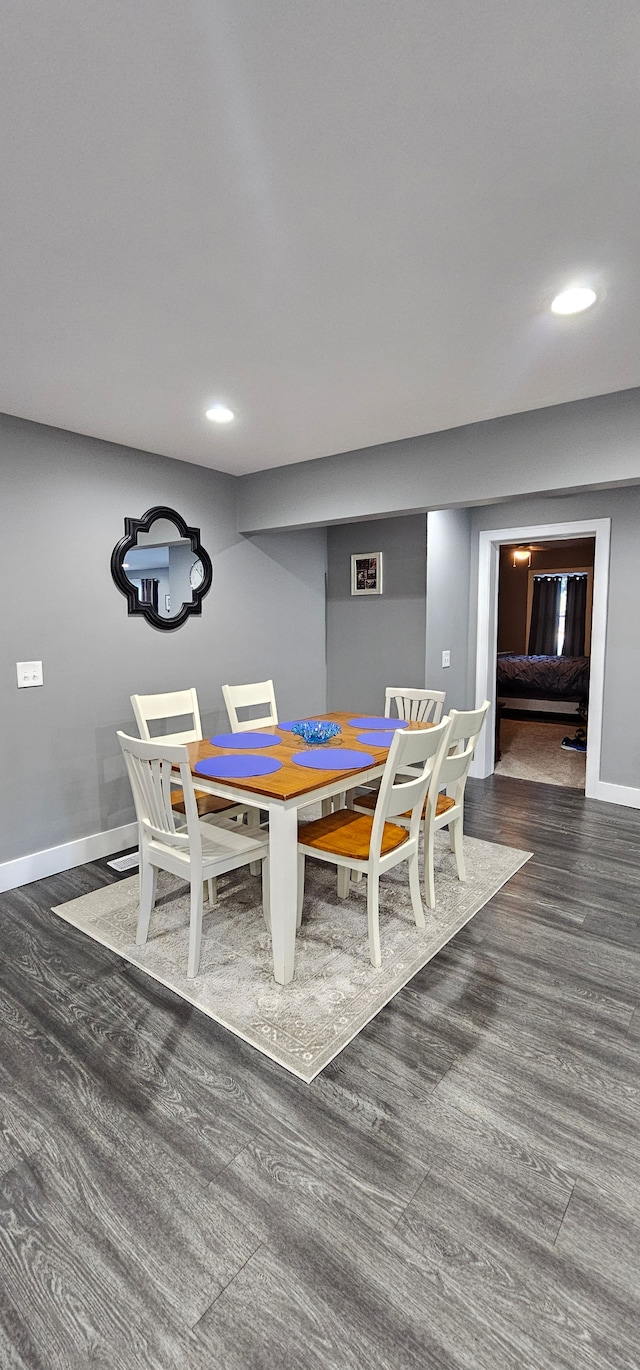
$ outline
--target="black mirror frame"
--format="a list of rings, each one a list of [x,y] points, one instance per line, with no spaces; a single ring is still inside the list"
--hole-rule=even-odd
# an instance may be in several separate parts
[[[213,569],[210,557],[200,542],[200,529],[189,527],[176,511],[166,506],[154,506],[139,519],[124,518],[125,535],[114,547],[111,557],[111,573],[116,586],[128,600],[128,614],[142,616],[154,627],[164,631],[171,631],[181,626],[190,615],[202,615],[202,600],[212,586]],[[141,532],[149,532],[152,524],[161,517],[175,524],[182,538],[190,539],[193,552],[201,561],[204,572],[202,584],[193,593],[192,603],[184,603],[179,613],[170,619],[164,618],[150,605],[141,603],[136,587],[131,584],[123,567],[128,552],[137,545],[137,535]]]

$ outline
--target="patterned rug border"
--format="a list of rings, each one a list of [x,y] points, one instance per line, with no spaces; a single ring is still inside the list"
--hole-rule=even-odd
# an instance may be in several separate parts
[[[63,921],[116,955],[124,962],[164,987],[306,1084],[311,1084],[322,1071],[442,949],[465,926],[482,910],[499,891],[531,858],[533,853],[499,844],[474,839],[473,846],[496,847],[505,857],[508,852],[513,858],[509,865],[472,904],[471,908],[463,908],[447,927],[439,927],[435,935],[388,986],[372,1008],[368,1005],[361,1013],[357,1014],[343,1033],[337,1033],[317,1052],[307,1068],[293,1060],[287,1059],[256,1033],[245,1032],[237,1021],[232,1021],[222,1012],[213,1010],[197,992],[191,992],[169,974],[163,974],[123,949],[114,938],[106,935],[97,925],[81,926],[66,910],[94,901],[106,892],[122,891],[122,899],[138,882],[137,875],[116,882],[51,909]],[[366,922],[363,935],[366,941]]]

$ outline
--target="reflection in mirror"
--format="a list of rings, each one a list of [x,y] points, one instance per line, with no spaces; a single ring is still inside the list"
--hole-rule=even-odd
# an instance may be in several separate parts
[[[149,511],[139,520],[125,519],[126,536],[114,549],[112,556],[112,574],[117,585],[128,597],[130,614],[141,613],[157,627],[168,628],[179,626],[190,613],[201,613],[201,600],[210,587],[212,578],[211,562],[199,539],[199,530],[187,527],[180,515],[162,506]]]
[[[140,601],[149,604],[164,618],[175,616],[184,603],[191,602],[193,598],[195,568],[203,566],[188,541],[177,539],[170,543],[139,545],[128,552],[123,567],[131,584],[135,586]]]

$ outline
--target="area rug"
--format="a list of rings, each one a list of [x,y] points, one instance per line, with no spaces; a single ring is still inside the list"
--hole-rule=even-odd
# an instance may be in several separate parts
[[[146,947],[135,947],[139,877],[133,876],[54,908],[53,912],[158,981],[308,1084],[529,859],[531,853],[466,837],[464,843],[468,879],[459,883],[445,832],[436,833],[436,911],[426,913],[426,928],[417,930],[413,918],[404,863],[387,874],[380,884],[381,970],[374,970],[368,957],[366,881],[353,885],[348,900],[337,899],[335,868],[308,858],[303,924],[297,935],[295,979],[285,987],[273,980],[270,937],[264,925],[260,903],[260,881],[245,868],[218,879],[218,905],[204,910],[200,974],[193,981],[186,978],[189,910],[188,888],[174,876],[159,873],[158,896]]]

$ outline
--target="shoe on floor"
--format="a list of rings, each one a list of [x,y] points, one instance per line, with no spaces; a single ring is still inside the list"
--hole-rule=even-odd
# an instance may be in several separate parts
[[[583,753],[586,753],[586,742],[576,737],[572,738],[567,736],[562,741],[560,745],[562,749]]]

